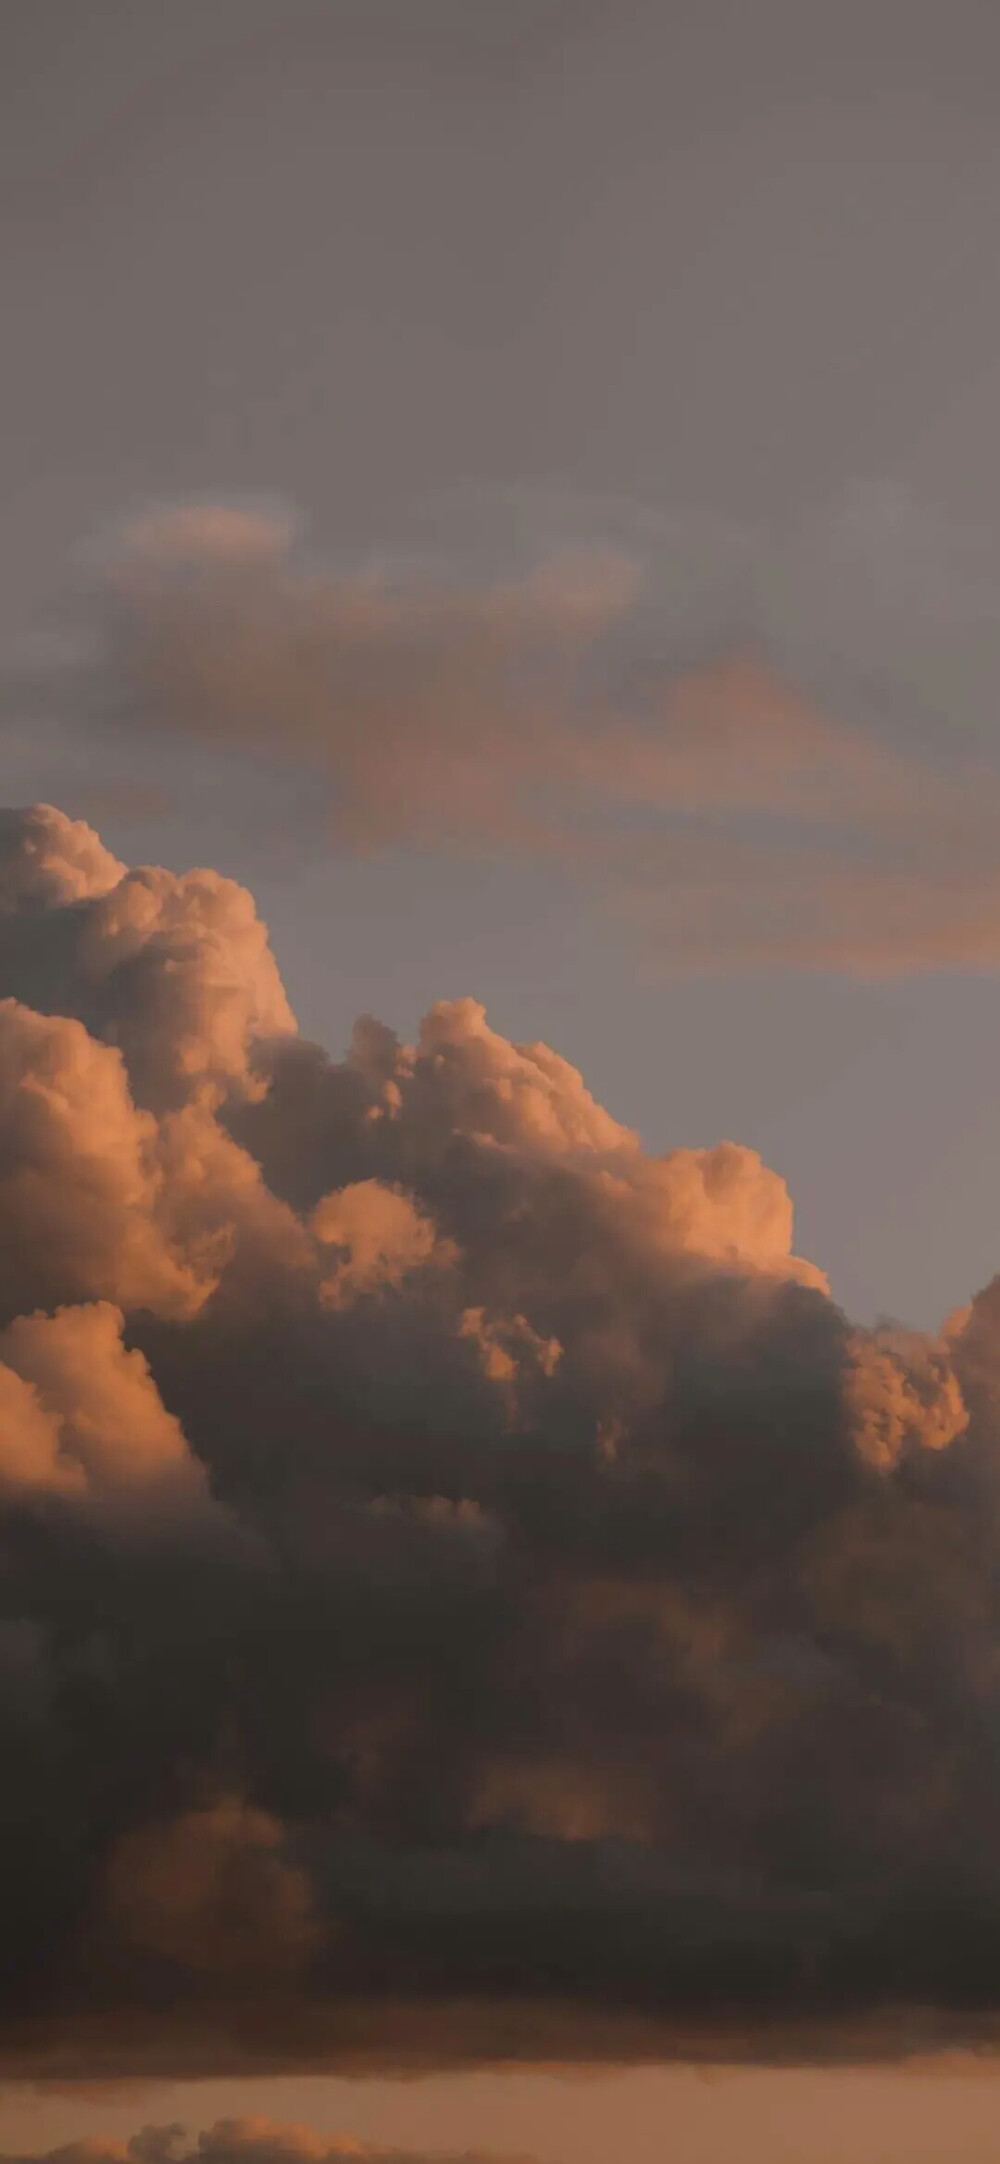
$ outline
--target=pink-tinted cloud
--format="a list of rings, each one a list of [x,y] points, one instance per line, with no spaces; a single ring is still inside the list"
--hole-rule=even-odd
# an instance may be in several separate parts
[[[554,857],[566,875],[613,907],[670,969],[825,966],[859,972],[995,965],[1000,957],[1000,775],[980,734],[956,724],[929,736],[917,709],[910,728],[888,727],[878,701],[830,678],[782,632],[781,589],[794,593],[801,566],[790,560],[748,640],[650,637],[649,567],[623,553],[557,556],[517,578],[484,583],[407,571],[319,569],[302,556],[291,519],[208,503],[153,512],[126,532],[107,558],[96,656],[66,694],[75,712],[124,729],[173,733],[234,754],[263,753],[314,778],[337,847],[368,849],[406,844]],[[814,551],[809,575],[833,609],[846,567]]]

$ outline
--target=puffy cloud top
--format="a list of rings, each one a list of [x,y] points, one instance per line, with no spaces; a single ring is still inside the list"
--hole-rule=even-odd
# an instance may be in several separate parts
[[[53,806],[39,805],[20,811],[6,809],[0,812],[0,904],[6,914],[48,909],[96,898],[110,891],[124,877],[125,867],[106,849],[92,829],[82,821],[73,821]]]
[[[531,2159],[502,2157],[493,2152],[414,2152],[364,2143],[347,2134],[321,2137],[302,2125],[278,2125],[261,2118],[220,2120],[189,2142],[182,2125],[145,2126],[128,2142],[93,2140],[77,2142],[31,2158],[4,2157],[1,2164],[334,2164],[340,2159],[368,2160],[368,2164],[531,2164]]]
[[[5,986],[34,1005],[79,1019],[99,1038],[119,1045],[128,1066],[131,1085],[139,1101],[159,1110],[195,1095],[219,1096],[246,1083],[249,1051],[257,1038],[294,1031],[295,1024],[266,936],[247,891],[211,870],[178,876],[153,866],[129,872],[107,852],[91,829],[45,806],[6,815],[0,831],[0,940]]]
[[[0,1483],[11,1498],[53,1495],[92,1500],[98,1507],[128,1510],[139,1529],[155,1536],[163,1521],[209,1508],[204,1469],[191,1457],[177,1418],[164,1409],[141,1351],[122,1347],[123,1314],[105,1302],[16,1319],[0,1337],[0,1387],[5,1405],[0,1430]]]
[[[736,1143],[651,1156],[548,1046],[508,1044],[471,999],[436,1004],[412,1046],[365,1017],[340,1061],[299,1039],[251,897],[211,872],[124,871],[89,830],[38,809],[4,818],[0,934],[0,1739],[7,1771],[0,1803],[0,2064],[23,2067],[231,2066],[249,2049],[275,2063],[412,2063],[516,2050],[552,2056],[746,2046],[808,2052],[881,2033],[887,2007],[919,2005],[933,2033],[993,2033],[1000,1920],[991,1838],[998,1808],[998,1292],[991,1286],[938,1337],[850,1328],[815,1267],[794,1255],[791,1203],[781,1178]],[[254,2143],[215,2129],[205,2156],[248,2156]]]

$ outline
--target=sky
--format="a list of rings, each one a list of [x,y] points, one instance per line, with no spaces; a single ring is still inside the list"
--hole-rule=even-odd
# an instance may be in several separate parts
[[[839,2075],[770,2070],[663,2070],[569,2077],[548,2073],[430,2077],[419,2083],[261,2082],[254,2108],[279,2124],[304,2120],[326,2138],[349,2129],[357,2139],[404,2145],[435,2142],[455,2152],[483,2145],[519,2157],[526,2153],[560,2164],[601,2164],[618,2155],[653,2164],[666,2156],[696,2163],[758,2155],[771,2164],[837,2164],[846,2154],[878,2159],[878,2164],[979,2164],[995,2147],[996,2095],[993,2079],[970,2063],[956,2062],[945,2072],[924,2069]],[[246,2106],[245,2085],[215,2083],[114,2099],[48,2098],[21,2094],[5,2107],[6,2145],[32,2151],[88,2132],[128,2139],[137,2123],[207,2125],[239,2114]]]
[[[0,1606],[0,1688],[26,1768],[1,1825],[27,1812],[68,1860],[51,1900],[22,1860],[23,1929],[0,1983],[42,2026],[1,2046],[0,2152],[33,2157],[78,2139],[260,2116],[419,2155],[473,2149],[580,2164],[591,2158],[986,2157],[996,2105],[988,2071],[719,2068],[747,1994],[773,1993],[753,2056],[850,2060],[840,2024],[919,2000],[917,2047],[982,2044],[992,1952],[967,1921],[994,1902],[994,1489],[1000,1193],[994,1078],[1000,1063],[1000,521],[997,14],[986,0],[478,0],[6,0],[0,14],[0,387],[0,993],[17,1001],[1,1071],[0,1483],[14,1527]],[[447,2071],[440,2023],[402,2087],[376,2020],[377,2078],[319,2071],[286,2008],[344,1992],[329,1919],[346,1901],[365,1992],[504,1991],[547,2008],[533,2056],[561,2056],[563,1997],[582,1983],[600,2065],[615,2058],[613,2009],[654,2018],[637,1914],[647,1898],[685,1949],[670,1988],[714,2064],[575,2075]],[[281,2076],[187,2075],[200,2010],[215,2019],[247,1960],[281,1979],[259,2016]],[[150,2010],[178,1972],[184,2013],[168,2076],[119,2027],[130,1992]],[[163,1923],[174,1894],[233,1873],[240,1921]],[[301,2142],[219,2134],[207,2164],[294,2164]],[[82,2038],[81,1964],[92,1967],[115,2047]],[[250,1627],[262,1544],[271,1554],[274,1637]],[[911,1949],[904,1912],[933,1940],[941,1900],[954,1928],[936,1966]],[[789,1992],[804,1993],[821,2042],[788,2048]],[[165,1618],[191,1576],[191,1640],[172,1652]],[[469,1652],[453,1689],[437,1673],[458,1616]],[[54,2049],[72,2093],[24,2085]],[[131,2088],[84,2094],[94,2051]],[[454,1917],[494,1915],[474,1961]],[[394,1667],[381,1600],[414,1637]],[[135,1765],[122,1740],[148,1702]],[[62,1823],[67,1768],[82,1800]]]
[[[680,558],[694,599],[679,636],[706,651],[756,631],[736,559],[747,551],[800,673],[832,693],[833,719],[855,720],[854,673],[878,686],[885,728],[977,740],[992,761],[1000,655],[989,621],[1000,487],[992,419],[999,324],[991,279],[996,21],[987,4],[672,6],[529,0],[494,8],[220,0],[201,5],[10,3],[4,8],[5,400],[0,625],[15,674],[109,528],[162,502],[273,500],[292,507],[312,551],[345,567],[430,552],[448,574],[479,559],[504,572],[556,544],[633,551],[668,598],[663,641],[677,635]],[[217,862],[259,892],[306,1027],[341,1044],[359,1005],[409,1029],[431,995],[474,993],[509,1035],[547,1034],[653,1148],[729,1137],[759,1147],[790,1179],[803,1236],[851,1312],[933,1325],[990,1270],[998,1188],[986,1141],[997,1047],[990,967],[866,981],[772,966],[681,974],[599,911],[580,937],[580,897],[543,862],[523,871],[392,851],[376,868],[318,846],[305,864],[260,864],[260,797],[239,817],[231,777],[179,766],[175,820],[135,815],[166,778],[158,758],[132,743],[102,824],[123,855]],[[84,811],[98,753],[40,748],[34,721],[9,756],[10,791]],[[335,972],[298,931],[315,909],[355,933]],[[824,540],[855,506],[856,560],[824,565]]]

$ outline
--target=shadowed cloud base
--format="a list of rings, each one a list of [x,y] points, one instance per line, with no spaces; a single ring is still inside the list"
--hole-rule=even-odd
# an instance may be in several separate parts
[[[508,1044],[471,998],[434,1006],[412,1047],[364,1017],[342,1061],[300,1038],[251,897],[213,871],[125,870],[88,828],[43,805],[0,820],[0,1891],[0,2063],[9,2072],[93,2077],[127,2071],[671,2056],[876,2057],[927,2042],[992,2041],[1000,2004],[998,1505],[1000,1290],[993,1283],[936,1335],[854,1329],[793,1245],[791,1205],[781,1178],[736,1144],[650,1156],[548,1046]]]

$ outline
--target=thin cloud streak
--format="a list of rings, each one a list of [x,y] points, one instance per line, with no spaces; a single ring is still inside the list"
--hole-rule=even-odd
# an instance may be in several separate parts
[[[739,634],[715,618],[710,560],[671,593],[672,551],[660,563],[648,535],[633,549],[564,548],[519,577],[476,583],[410,567],[336,572],[308,562],[288,514],[208,503],[148,513],[106,548],[93,596],[89,661],[8,689],[8,705],[42,696],[108,744],[141,749],[176,736],[238,760],[252,754],[313,776],[336,847],[368,851],[412,845],[550,859],[629,922],[668,969],[827,968],[868,975],[995,965],[1000,957],[1000,776],[979,716],[991,678],[980,632],[990,558],[953,542],[933,612],[926,596],[943,547],[906,506],[863,491],[769,565],[765,543],[746,547],[747,616]],[[890,673],[909,630],[931,650],[920,688]],[[936,680],[939,714],[926,707]]]

